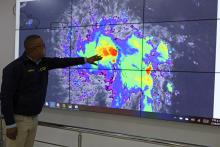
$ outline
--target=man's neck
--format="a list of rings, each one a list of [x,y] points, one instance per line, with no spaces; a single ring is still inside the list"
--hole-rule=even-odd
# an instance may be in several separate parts
[[[28,58],[32,61],[36,63],[37,64],[39,64],[41,60],[42,59],[36,60],[38,59],[33,59],[31,56],[27,55],[26,54],[27,58]]]

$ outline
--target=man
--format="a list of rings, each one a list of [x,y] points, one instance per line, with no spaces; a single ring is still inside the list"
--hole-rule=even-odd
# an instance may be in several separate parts
[[[36,35],[31,35],[25,39],[24,43],[25,51],[23,55],[8,65],[3,69],[3,73],[1,91],[1,104],[2,112],[4,116],[6,127],[6,147],[31,147],[33,146],[37,128],[37,115],[40,113],[45,102],[46,92],[48,81],[48,71],[54,69],[59,68],[63,68],[75,65],[86,64],[84,63],[97,64],[94,62],[100,60],[103,58],[97,55],[87,58],[50,58],[44,57],[45,50],[45,46],[43,41],[40,36]]]

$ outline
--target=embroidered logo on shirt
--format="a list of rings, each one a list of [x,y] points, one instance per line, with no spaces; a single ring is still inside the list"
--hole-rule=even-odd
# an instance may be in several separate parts
[[[46,67],[42,67],[41,66],[40,71],[45,71],[46,69]]]

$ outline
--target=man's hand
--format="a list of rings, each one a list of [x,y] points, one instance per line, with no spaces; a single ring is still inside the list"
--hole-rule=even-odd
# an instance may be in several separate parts
[[[17,133],[17,127],[13,127],[15,128],[7,128],[6,131],[6,135],[9,139],[14,140],[16,139]]]
[[[96,65],[98,65],[94,62],[97,61],[98,61],[102,59],[102,57],[98,55],[93,56],[88,58],[86,58],[87,63],[93,64]]]

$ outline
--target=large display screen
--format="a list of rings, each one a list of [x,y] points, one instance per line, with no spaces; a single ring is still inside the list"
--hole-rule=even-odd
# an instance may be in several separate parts
[[[176,121],[196,123],[220,126],[220,77],[220,23],[218,19],[220,15],[218,0],[184,0],[180,1],[174,0],[18,0],[16,7],[16,27],[15,56],[16,58],[23,54],[24,50],[23,42],[26,37],[32,34],[40,35],[46,44],[46,56],[51,57],[88,57],[98,54],[104,58],[96,64],[99,65],[88,64],[50,71],[49,78],[49,82],[45,106],[52,108],[100,112]]]

